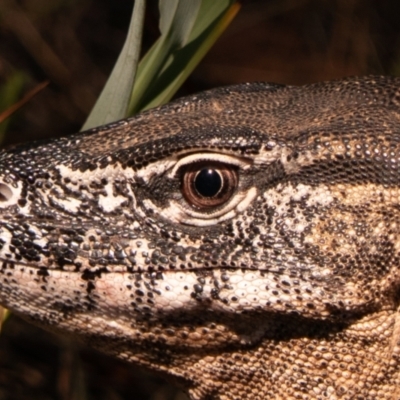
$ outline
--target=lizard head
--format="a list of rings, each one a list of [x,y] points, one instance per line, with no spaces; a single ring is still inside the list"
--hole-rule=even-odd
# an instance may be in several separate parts
[[[76,335],[98,347],[123,358],[173,375],[192,391],[193,399],[232,393],[223,380],[250,380],[255,368],[264,375],[259,380],[274,399],[276,395],[272,377],[266,377],[277,364],[276,354],[291,350],[301,359],[305,346],[317,336],[330,345],[349,337],[354,342],[371,332],[391,355],[396,351],[391,338],[395,327],[399,280],[399,203],[400,81],[393,78],[373,77],[295,87],[264,84],[240,85],[206,92],[104,127],[47,142],[19,146],[0,152],[0,303],[40,325]],[[328,361],[313,374],[320,378],[328,369]],[[348,388],[347,382],[333,385],[335,393]],[[249,354],[265,364],[254,368],[256,361],[245,361]],[[310,394],[317,384],[309,383]],[[366,333],[356,334],[364,325]]]

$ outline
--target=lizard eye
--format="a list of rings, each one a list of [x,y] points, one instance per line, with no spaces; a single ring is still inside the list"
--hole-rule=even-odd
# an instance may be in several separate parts
[[[203,211],[212,209],[222,205],[228,201],[232,196],[237,188],[238,184],[238,167],[219,162],[202,161],[187,165],[183,168],[182,175],[182,185],[181,187],[183,195],[187,202],[193,207]]]
[[[197,153],[185,155],[175,163],[166,176],[179,185],[179,193],[174,192],[168,206],[159,211],[161,215],[172,221],[193,226],[209,226],[234,217],[238,213],[243,211],[257,195],[257,191],[249,177],[248,171],[252,165],[252,159],[225,154],[198,151]],[[156,206],[146,199],[144,205],[155,210]]]

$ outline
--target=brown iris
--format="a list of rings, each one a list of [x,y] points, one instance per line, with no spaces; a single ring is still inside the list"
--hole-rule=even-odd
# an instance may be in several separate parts
[[[237,187],[238,183],[238,171],[236,166],[212,161],[203,161],[188,165],[183,167],[182,180],[182,194],[190,205],[201,210],[208,210],[222,205],[227,202],[231,198]]]

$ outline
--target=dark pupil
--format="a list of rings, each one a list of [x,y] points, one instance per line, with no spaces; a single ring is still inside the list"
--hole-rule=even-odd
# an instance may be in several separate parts
[[[214,169],[208,168],[204,168],[196,175],[194,184],[196,190],[201,196],[206,197],[214,197],[221,189],[222,184],[222,180],[220,174]]]

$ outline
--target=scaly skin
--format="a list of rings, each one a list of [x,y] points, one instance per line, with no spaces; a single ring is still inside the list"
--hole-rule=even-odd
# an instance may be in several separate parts
[[[209,91],[95,130],[51,141],[15,147],[0,153],[0,302],[36,324],[77,337],[106,352],[170,376],[195,399],[399,399],[399,347],[400,157],[400,78],[369,77],[298,87],[258,84],[243,85]],[[216,196],[193,196],[188,189],[203,169],[218,171],[224,189]]]

